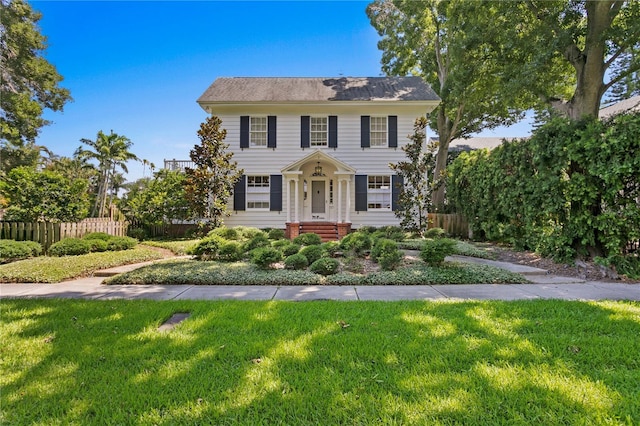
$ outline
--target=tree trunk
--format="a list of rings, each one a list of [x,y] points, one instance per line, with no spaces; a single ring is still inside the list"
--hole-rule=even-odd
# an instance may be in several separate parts
[[[446,167],[448,155],[448,150],[452,137],[452,122],[446,117],[445,108],[441,105],[438,110],[437,125],[439,140],[438,150],[436,156],[436,163],[434,173],[434,182],[437,182],[441,178],[442,174]],[[432,193],[432,205],[437,209],[443,209],[445,198],[445,188],[444,183],[436,187]]]

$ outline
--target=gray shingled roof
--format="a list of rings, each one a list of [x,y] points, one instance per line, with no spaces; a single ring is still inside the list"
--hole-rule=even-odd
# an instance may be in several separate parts
[[[348,77],[326,78],[237,78],[217,78],[198,100],[199,103],[244,102],[303,102],[338,101],[439,101],[439,96],[419,77]]]
[[[615,103],[599,110],[599,118],[604,118],[612,116],[622,112],[631,111],[640,111],[640,95]]]

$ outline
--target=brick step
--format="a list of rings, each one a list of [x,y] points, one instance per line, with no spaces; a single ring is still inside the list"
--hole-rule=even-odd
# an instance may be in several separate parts
[[[321,238],[323,242],[330,241],[334,241],[338,240],[337,224],[329,222],[314,222],[312,223],[305,223],[301,224],[300,229],[300,233],[314,233],[318,234]]]

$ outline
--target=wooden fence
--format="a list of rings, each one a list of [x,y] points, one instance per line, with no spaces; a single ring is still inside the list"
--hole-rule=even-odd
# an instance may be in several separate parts
[[[428,215],[428,228],[434,228],[436,227],[444,229],[449,235],[465,238],[470,238],[470,232],[469,225],[465,217],[460,214],[452,214],[430,213]]]
[[[127,232],[128,223],[124,221],[115,221],[108,218],[88,218],[76,223],[63,223],[41,222],[28,223],[16,222],[0,222],[0,239],[8,239],[20,241],[35,241],[40,243],[45,251],[54,243],[66,238],[79,238],[86,234],[93,232],[104,232],[110,235],[121,236],[125,236]]]

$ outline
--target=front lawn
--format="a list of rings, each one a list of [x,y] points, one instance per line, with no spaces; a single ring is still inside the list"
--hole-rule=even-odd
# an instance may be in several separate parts
[[[164,256],[156,250],[139,246],[132,249],[120,251],[99,252],[75,256],[50,257],[45,256],[27,259],[7,264],[0,265],[0,283],[18,283],[22,282],[53,283],[93,274],[97,270],[128,264],[160,259]]]
[[[166,301],[1,300],[2,318],[0,325],[0,424],[67,424],[90,425],[118,424],[165,425],[221,424],[509,424],[565,425],[570,424],[635,425],[640,418],[640,302],[577,302],[555,301],[483,302],[310,302]],[[178,311],[192,314],[172,331],[157,331],[159,325]]]
[[[411,264],[393,271],[382,271],[359,274],[344,272],[325,277],[306,270],[287,270],[283,269],[263,270],[252,264],[245,262],[228,263],[211,261],[179,260],[172,260],[145,267],[110,278],[104,281],[108,284],[162,284],[231,285],[314,285],[322,284],[341,285],[415,285],[438,284],[512,283],[524,283],[528,281],[521,275],[512,273],[501,269],[488,266],[458,263],[447,263],[439,267],[428,267],[422,263]]]

